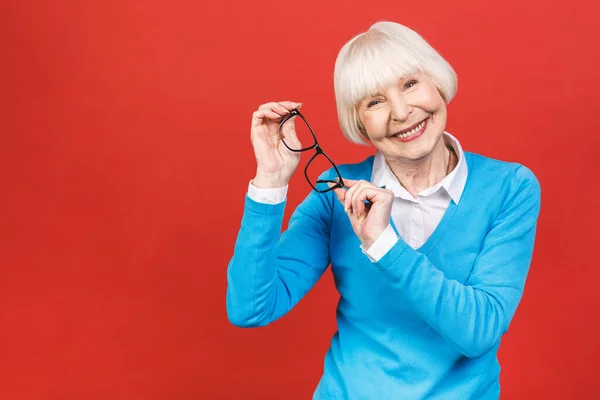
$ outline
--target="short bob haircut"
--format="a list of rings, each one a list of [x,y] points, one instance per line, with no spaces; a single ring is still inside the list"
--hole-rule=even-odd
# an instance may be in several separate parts
[[[390,86],[406,75],[416,73],[423,73],[431,79],[447,105],[456,95],[458,81],[456,72],[444,58],[416,32],[401,24],[385,21],[381,21],[372,25],[369,30],[354,37],[343,46],[336,59],[334,75],[334,85],[338,116],[340,127],[345,137],[353,143],[368,145],[364,140],[367,136],[358,116],[357,106],[365,97],[374,95],[379,91]]]

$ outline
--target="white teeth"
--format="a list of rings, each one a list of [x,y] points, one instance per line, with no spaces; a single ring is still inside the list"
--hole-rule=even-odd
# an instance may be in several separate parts
[[[404,138],[411,136],[418,132],[423,126],[425,122],[424,120],[423,122],[416,127],[411,130],[411,131],[396,135],[394,135],[395,137]]]

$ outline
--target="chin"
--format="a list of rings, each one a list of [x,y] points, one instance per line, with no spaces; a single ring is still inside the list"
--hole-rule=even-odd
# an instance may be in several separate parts
[[[409,153],[406,158],[411,160],[412,161],[421,161],[427,159],[432,153],[432,148],[431,150],[417,151]]]

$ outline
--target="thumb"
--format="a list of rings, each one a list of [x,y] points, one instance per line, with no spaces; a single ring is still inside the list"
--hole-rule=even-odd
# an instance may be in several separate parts
[[[291,141],[297,139],[295,129],[295,120],[298,116],[294,116],[290,118],[282,125],[281,130],[283,137]]]
[[[349,188],[355,185],[359,181],[346,178],[343,178],[343,182],[346,187]]]
[[[343,205],[344,203],[346,191],[344,188],[334,188],[333,191],[338,199],[341,203]],[[333,183],[328,183],[329,187],[333,186]]]

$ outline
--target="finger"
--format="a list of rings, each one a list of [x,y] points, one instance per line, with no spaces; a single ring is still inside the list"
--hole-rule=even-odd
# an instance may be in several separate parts
[[[259,109],[253,113],[253,117],[260,120],[267,119],[279,119],[282,117],[281,116],[270,109]]]
[[[355,216],[358,217],[361,215],[362,211],[362,207],[360,199],[365,188],[365,185],[361,182],[355,186],[353,187],[356,188],[353,192],[350,202],[350,206]]]
[[[281,104],[277,102],[269,102],[271,103],[266,103],[258,107],[259,110],[264,109],[269,109],[274,112],[275,112],[281,116],[285,116],[285,115],[289,114],[290,110],[289,110]]]
[[[375,203],[380,203],[382,204],[388,202],[393,203],[394,193],[390,190],[378,188],[376,185],[368,184],[360,187],[360,188],[354,196],[353,201],[353,206],[356,210],[359,217],[365,215]]]
[[[295,125],[295,120],[298,116],[293,116],[286,121],[281,128],[282,132],[286,138],[296,138]]]
[[[263,104],[258,107],[258,109],[263,109],[267,108],[274,109],[278,107],[284,108],[283,109],[285,113],[288,113],[292,110],[298,108],[302,107],[302,103],[287,101],[283,101],[279,102],[270,102]]]
[[[345,210],[352,209],[352,204],[353,204],[352,200],[354,196],[354,194],[359,187],[361,183],[361,181],[357,181],[353,186],[348,189],[347,194],[346,192],[344,207],[345,205]],[[346,182],[345,178],[343,182]]]
[[[357,216],[361,215],[361,207],[358,200],[361,194],[361,193],[364,189],[365,188],[361,185],[362,186],[356,186],[355,185],[356,189],[353,193],[351,200],[351,207],[355,216]]]
[[[348,210],[351,197],[352,191],[351,193],[352,188],[351,188],[346,191],[346,192],[344,200],[344,210],[346,211]]]
[[[353,209],[355,213],[358,217],[364,215],[366,209],[364,201],[368,199],[375,196],[377,189],[366,185],[361,185],[355,192],[353,199]]]
[[[342,205],[344,205],[344,201],[346,193],[347,193],[345,189],[343,188],[335,188],[337,189],[333,189],[333,191],[338,199]],[[335,185],[332,183],[328,183],[329,187],[331,187]]]
[[[303,103],[288,101],[280,101],[279,104],[280,104],[288,109],[288,110],[299,109],[302,107]]]
[[[252,126],[258,126],[262,124],[265,120],[271,120],[275,121],[280,120],[281,116],[269,109],[261,109],[259,110],[258,110],[253,113],[252,122]]]
[[[349,208],[346,213],[349,219],[352,226],[355,226],[356,223],[358,218],[356,216],[353,212],[351,208]]]
[[[369,209],[365,203],[365,201],[369,201],[372,203],[377,196],[384,190],[377,187],[371,183],[363,180],[360,180],[358,184],[354,186],[355,190],[353,192],[351,200],[351,206],[354,212],[357,216],[361,216]]]
[[[352,180],[347,178],[343,178],[344,185],[350,188],[351,187],[359,183],[361,181],[359,180]]]

